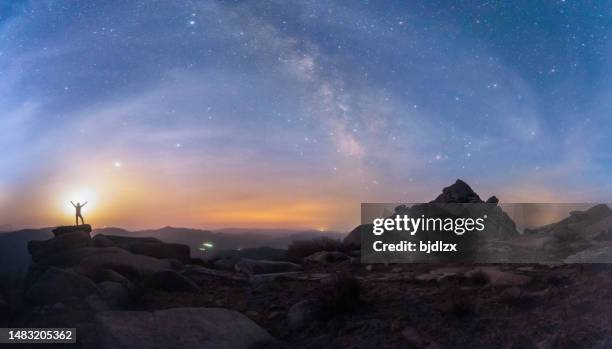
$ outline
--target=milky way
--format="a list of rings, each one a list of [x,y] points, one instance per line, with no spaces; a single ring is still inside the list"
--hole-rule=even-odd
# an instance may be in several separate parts
[[[484,197],[494,193],[506,201],[601,201],[610,196],[611,94],[611,2],[581,3],[569,0],[518,3],[465,1],[382,2],[284,1],[215,2],[199,1],[29,1],[0,4],[0,222],[20,226],[44,226],[72,220],[62,208],[73,193],[80,192],[97,203],[89,214],[94,224],[151,227],[168,224],[201,227],[244,226],[349,229],[358,223],[359,202],[413,202],[433,199],[442,187],[462,177]]]

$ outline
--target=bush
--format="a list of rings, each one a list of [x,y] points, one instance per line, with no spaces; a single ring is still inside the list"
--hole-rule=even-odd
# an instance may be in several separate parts
[[[325,237],[309,240],[297,240],[290,243],[288,247],[287,254],[290,259],[296,260],[300,260],[317,252],[324,251],[343,251],[344,247],[341,241]]]

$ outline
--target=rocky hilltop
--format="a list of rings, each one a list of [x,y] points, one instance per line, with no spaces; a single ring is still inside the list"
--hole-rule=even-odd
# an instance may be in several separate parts
[[[609,292],[612,288],[610,269],[603,265],[577,264],[361,264],[359,251],[351,241],[354,232],[343,241],[322,238],[293,242],[287,250],[266,247],[227,251],[208,261],[191,258],[188,246],[145,236],[134,237],[105,234],[91,235],[92,227],[85,226],[56,228],[51,239],[30,242],[27,246],[33,260],[25,280],[3,279],[0,285],[0,326],[5,327],[77,327],[77,348],[317,348],[492,348],[504,344],[508,348],[607,348],[612,334],[607,318],[612,309]],[[525,245],[539,253],[544,249],[571,261],[580,261],[607,253],[612,212],[606,205],[599,205],[587,210],[574,212],[559,222],[518,234],[503,212],[499,212],[499,225],[513,233],[492,239],[490,243],[515,248]],[[433,202],[488,204],[492,212],[500,210],[495,197],[484,202],[465,182],[457,181],[442,192]],[[398,206],[395,215],[407,208]]]
[[[441,194],[427,204],[419,204],[409,207],[402,205],[395,207],[393,217],[397,215],[407,215],[413,217],[420,217],[423,213],[428,217],[442,217],[455,216],[476,217],[486,213],[488,217],[487,231],[480,235],[484,238],[507,238],[519,236],[513,221],[498,205],[499,199],[494,196],[490,197],[487,201],[483,201],[477,193],[466,183],[458,178],[455,183],[443,189]],[[355,248],[360,248],[362,239],[362,234],[367,234],[372,232],[372,224],[367,224],[356,227],[344,240],[344,243]],[[460,205],[462,204],[478,204],[476,205]]]
[[[168,292],[195,293],[201,292],[201,287],[184,274],[191,262],[189,246],[163,242],[155,238],[116,236],[99,234],[91,238],[92,227],[88,225],[58,227],[53,230],[54,238],[42,241],[29,241],[28,248],[33,262],[24,281],[24,298],[27,303],[44,311],[64,312],[68,306],[68,317],[61,320],[67,325],[79,327],[70,316],[76,311],[85,310],[83,316],[91,318],[92,323],[84,329],[85,334],[97,338],[95,345],[105,348],[167,348],[175,345],[174,338],[180,335],[182,347],[189,348],[210,347],[245,348],[253,345],[273,342],[272,337],[262,328],[242,314],[228,309],[200,307],[184,307],[150,312],[146,311],[128,311],[142,294],[156,290]],[[217,323],[224,323],[225,327],[219,327]],[[240,336],[235,336],[236,331],[240,331]],[[186,328],[180,324],[190,324]],[[84,340],[87,347],[91,344]]]

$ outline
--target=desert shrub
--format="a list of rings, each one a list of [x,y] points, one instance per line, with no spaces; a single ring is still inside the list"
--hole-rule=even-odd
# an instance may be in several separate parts
[[[361,293],[361,283],[353,276],[346,273],[341,273],[332,276],[326,279],[321,280],[321,284],[317,292],[317,299],[321,307],[321,311],[323,315],[331,316],[354,311],[361,303],[360,297]]]
[[[310,240],[299,240],[293,241],[289,244],[287,252],[287,256],[291,259],[296,260],[300,260],[305,257],[309,256],[317,252],[324,251],[343,251],[344,247],[341,241],[333,239],[326,237],[323,237]]]

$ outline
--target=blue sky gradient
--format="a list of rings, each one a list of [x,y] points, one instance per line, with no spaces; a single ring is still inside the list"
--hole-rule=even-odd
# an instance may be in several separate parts
[[[349,229],[358,223],[359,202],[390,202],[431,200],[445,186],[462,177],[484,196],[496,194],[505,202],[562,202],[609,201],[611,186],[611,10],[612,2],[556,1],[492,2],[466,1],[140,1],[17,1],[0,6],[0,222],[20,226],[52,225],[65,216],[53,210],[74,190],[94,190],[100,204],[92,219],[99,225],[146,227],[169,224],[205,227],[240,226],[280,226]]]

